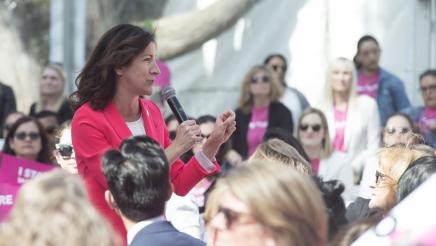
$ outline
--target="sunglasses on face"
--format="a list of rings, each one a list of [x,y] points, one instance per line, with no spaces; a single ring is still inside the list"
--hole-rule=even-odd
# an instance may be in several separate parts
[[[311,128],[313,132],[319,132],[321,130],[322,126],[319,124],[311,124],[313,125],[307,124],[301,124],[299,128],[302,132],[308,131],[309,128]]]
[[[251,81],[252,84],[256,84],[260,82],[266,83],[269,82],[269,78],[266,76],[263,76],[259,77],[253,77]]]
[[[36,140],[40,138],[40,134],[36,132],[18,132],[14,134],[14,137],[19,140],[25,140],[28,136],[30,140]]]
[[[390,135],[393,135],[398,132],[399,134],[403,135],[408,133],[411,132],[411,128],[407,127],[400,127],[396,128],[392,127],[387,127],[385,130],[386,133]]]
[[[282,69],[280,70],[285,71],[287,70],[287,67],[285,66],[275,65],[271,65],[271,67],[274,71],[278,71],[278,69]]]
[[[59,151],[60,155],[65,158],[70,158],[72,156],[74,149],[73,151],[73,146],[69,144],[56,144],[55,147],[56,150]]]
[[[237,223],[239,224],[247,224],[255,222],[254,220],[250,221],[247,221],[243,223],[238,223],[239,222],[241,217],[246,214],[238,212],[235,211],[228,208],[225,208],[221,206],[218,207],[217,215],[221,213],[222,213],[225,219],[225,225],[227,230]]]

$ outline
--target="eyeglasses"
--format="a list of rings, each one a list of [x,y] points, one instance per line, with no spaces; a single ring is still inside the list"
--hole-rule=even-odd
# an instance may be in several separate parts
[[[25,140],[28,136],[31,141],[36,140],[40,138],[40,134],[36,132],[19,132],[15,133],[14,137],[19,140]]]
[[[282,71],[286,71],[287,69],[287,67],[286,66],[272,65],[271,64],[271,68],[275,71],[276,71],[280,68]]]
[[[321,130],[322,126],[319,124],[311,124],[313,125],[307,124],[301,124],[299,128],[300,130],[304,132],[308,130],[310,128],[311,128],[313,132],[319,132]]]
[[[387,179],[391,179],[390,177],[384,174],[379,171],[376,171],[376,184],[379,184],[379,182],[382,182],[386,180]]]
[[[221,206],[219,206],[217,211],[217,215],[221,213],[222,213],[224,217],[226,222],[225,223],[226,229],[228,229],[230,228],[237,223],[240,224],[247,224],[254,223],[257,221],[251,220],[243,222],[240,222],[240,218],[244,215],[249,215],[239,212],[237,212],[228,208],[225,208]]]
[[[397,132],[402,135],[404,135],[412,131],[413,130],[409,127],[400,127],[396,128],[392,127],[387,127],[386,129],[385,127],[385,132],[389,134],[389,135],[393,135]]]
[[[424,95],[427,91],[432,92],[436,90],[436,85],[429,85],[431,86],[423,87],[424,86],[420,87],[420,88],[421,91]]]
[[[251,81],[252,84],[258,84],[256,83],[261,82],[265,83],[269,82],[269,78],[266,76],[262,76],[260,77],[253,77]]]
[[[71,158],[72,155],[74,151],[73,146],[70,144],[55,144],[55,147],[58,152],[59,150],[60,155],[65,158]]]

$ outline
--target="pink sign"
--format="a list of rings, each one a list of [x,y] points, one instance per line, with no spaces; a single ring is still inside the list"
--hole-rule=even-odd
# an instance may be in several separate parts
[[[9,212],[13,205],[20,186],[27,181],[31,180],[39,174],[45,172],[47,172],[57,167],[50,165],[19,158],[6,154],[1,154],[0,161],[0,222],[4,219]]]

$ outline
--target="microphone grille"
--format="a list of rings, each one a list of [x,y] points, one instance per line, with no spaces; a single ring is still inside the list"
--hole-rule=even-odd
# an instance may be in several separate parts
[[[167,99],[175,96],[176,94],[176,92],[174,88],[170,86],[168,86],[164,88],[161,93],[164,100],[168,100]]]

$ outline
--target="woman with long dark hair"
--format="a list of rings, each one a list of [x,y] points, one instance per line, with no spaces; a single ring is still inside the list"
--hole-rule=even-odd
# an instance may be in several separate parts
[[[73,105],[76,110],[72,122],[72,140],[76,156],[78,171],[84,180],[91,200],[96,208],[107,218],[121,235],[126,240],[126,231],[120,217],[108,206],[104,198],[104,194],[107,189],[107,183],[102,173],[100,161],[102,155],[106,150],[114,148],[118,149],[123,139],[127,138],[133,135],[146,135],[154,139],[161,144],[171,165],[170,178],[176,194],[185,195],[198,182],[205,177],[219,171],[219,164],[213,161],[220,145],[228,139],[235,129],[234,113],[230,111],[221,114],[218,118],[213,132],[204,145],[202,151],[198,152],[186,165],[178,159],[180,155],[192,148],[195,143],[201,141],[199,128],[193,120],[186,121],[179,125],[176,131],[176,138],[171,142],[167,128],[158,106],[150,100],[142,99],[143,95],[151,95],[154,80],[160,71],[156,63],[156,45],[153,34],[138,27],[127,24],[122,24],[112,28],[103,35],[92,52],[86,64],[76,80],[78,90],[72,95]]]

